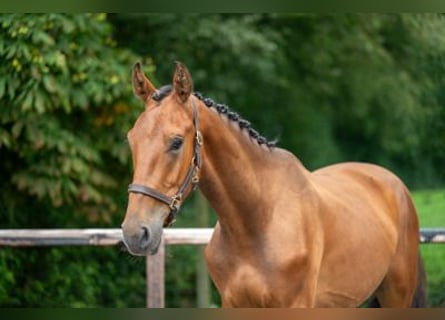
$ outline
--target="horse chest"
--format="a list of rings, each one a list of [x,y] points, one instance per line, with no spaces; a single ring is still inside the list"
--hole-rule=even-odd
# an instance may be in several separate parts
[[[289,289],[289,284],[280,280],[276,280],[276,275],[273,267],[267,268],[269,272],[264,268],[264,264],[258,261],[246,259],[240,259],[238,255],[233,254],[227,255],[222,254],[220,249],[218,253],[207,257],[210,275],[220,294],[225,307],[264,307],[281,306],[283,301],[282,296],[286,296]],[[258,268],[261,264],[263,268]]]
[[[219,281],[223,303],[225,306],[238,307],[249,306],[264,307],[273,305],[273,295],[270,293],[273,291],[271,287],[268,279],[255,268],[249,265],[244,264],[231,268],[231,272],[224,275],[220,275]]]

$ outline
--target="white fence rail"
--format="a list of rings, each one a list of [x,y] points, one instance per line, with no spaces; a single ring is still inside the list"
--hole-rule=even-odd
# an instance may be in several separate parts
[[[75,245],[110,246],[119,244],[123,238],[121,229],[109,228],[111,229],[102,228],[104,229],[0,229],[0,246],[52,246]],[[163,230],[165,245],[189,244],[194,245],[207,244],[213,231],[213,228],[172,228]]]
[[[114,246],[122,243],[122,233],[121,229],[0,229],[0,247],[47,246]],[[152,308],[162,308],[165,304],[164,272],[165,260],[165,245],[203,245],[207,244],[213,232],[213,228],[173,228],[171,229],[165,229],[162,241],[158,253],[153,256],[147,256],[146,261],[147,301],[147,307]],[[440,243],[445,244],[445,228],[422,228],[419,241],[423,244],[430,243]]]

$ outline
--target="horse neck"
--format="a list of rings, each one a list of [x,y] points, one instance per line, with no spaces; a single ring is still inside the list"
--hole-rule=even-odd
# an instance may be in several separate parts
[[[203,159],[200,182],[200,189],[216,212],[221,229],[232,233],[261,232],[272,211],[270,207],[280,188],[276,187],[277,171],[283,170],[282,165],[286,163],[288,153],[276,148],[271,149],[265,146],[260,146],[245,130],[241,130],[236,122],[230,121],[223,115],[218,114],[213,108],[208,108],[200,102],[199,112],[204,145],[202,150],[203,154]],[[293,165],[297,163],[292,155]],[[305,174],[301,174],[302,180]],[[283,160],[283,153],[286,155]]]

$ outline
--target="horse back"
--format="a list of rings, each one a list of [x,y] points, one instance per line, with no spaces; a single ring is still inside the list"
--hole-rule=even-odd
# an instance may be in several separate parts
[[[326,167],[313,172],[312,175],[315,188],[319,194],[320,204],[320,213],[322,220],[329,221],[331,226],[339,226],[343,228],[363,230],[365,235],[370,233],[370,228],[381,229],[386,233],[384,239],[396,246],[399,234],[404,234],[407,228],[412,229],[418,229],[417,215],[409,191],[402,181],[392,172],[382,167],[372,164],[351,162],[338,164]],[[333,223],[334,221],[342,224]]]
[[[382,167],[372,164],[365,163],[349,162],[328,166],[315,171],[312,174],[313,180],[315,187],[320,193],[320,199],[326,199],[329,206],[335,206],[334,202],[342,203],[352,209],[351,214],[359,214],[369,208],[377,209],[382,215],[389,216],[396,223],[401,219],[403,214],[412,214],[412,213],[399,210],[401,206],[412,206],[412,201],[407,188],[401,180],[392,172]]]

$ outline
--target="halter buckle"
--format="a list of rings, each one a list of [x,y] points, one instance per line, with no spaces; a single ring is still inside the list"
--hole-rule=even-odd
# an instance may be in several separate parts
[[[198,146],[202,146],[203,142],[203,140],[201,132],[198,130],[196,130],[196,134],[195,139]]]
[[[181,194],[177,194],[173,196],[172,195],[171,201],[169,205],[170,208],[172,212],[178,212],[181,206],[182,200],[182,196]]]
[[[195,188],[197,184],[198,184],[200,179],[199,174],[200,170],[198,166],[195,166],[195,169],[193,175],[191,179],[191,182]]]

